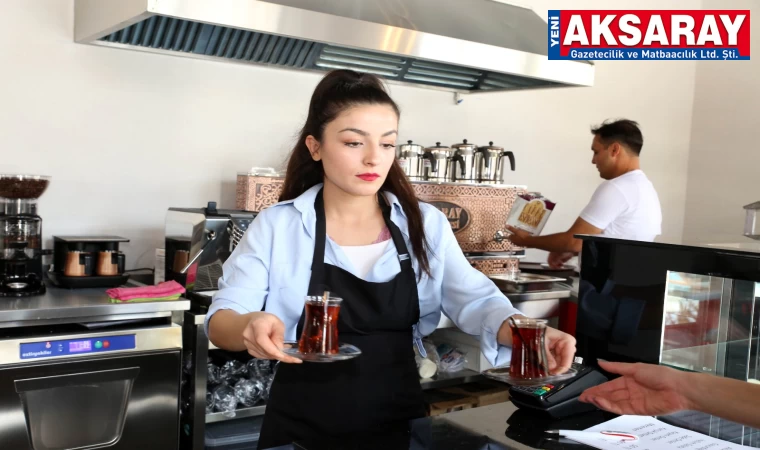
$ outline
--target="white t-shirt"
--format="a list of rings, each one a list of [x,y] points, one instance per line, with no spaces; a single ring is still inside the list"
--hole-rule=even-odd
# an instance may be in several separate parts
[[[597,188],[588,204],[581,213],[580,217],[591,225],[603,230],[601,235],[631,240],[646,241],[653,241],[661,232],[662,214],[658,195],[650,181],[642,170],[634,170],[611,180],[606,180]]]
[[[393,240],[387,240],[382,242],[360,246],[339,246],[357,271],[356,275],[363,280],[384,253],[387,246]]]

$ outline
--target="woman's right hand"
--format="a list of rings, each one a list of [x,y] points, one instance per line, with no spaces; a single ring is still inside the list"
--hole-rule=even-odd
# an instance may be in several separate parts
[[[248,353],[257,358],[262,359],[271,359],[278,360],[285,363],[293,363],[298,364],[303,362],[301,360],[287,355],[283,352],[285,327],[283,322],[276,316],[272,314],[264,312],[258,312],[250,315],[249,321],[243,332],[243,340]]]

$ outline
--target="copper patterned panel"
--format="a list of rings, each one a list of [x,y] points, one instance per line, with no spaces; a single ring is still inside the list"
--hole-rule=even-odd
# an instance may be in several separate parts
[[[512,268],[517,268],[519,265],[519,259],[515,258],[506,258],[502,259],[476,260],[467,259],[469,260],[471,266],[487,275],[508,274]]]
[[[258,212],[277,203],[282,189],[284,178],[265,177],[242,175],[238,175],[236,187],[236,208],[244,210]]]
[[[517,195],[524,193],[525,189],[514,187],[462,185],[450,184],[420,184],[414,183],[414,189],[419,199],[432,204],[445,213],[452,224],[458,243],[464,252],[500,252],[520,249],[507,240],[500,242],[492,240],[497,231],[504,230],[507,217]],[[467,223],[459,219],[466,214]],[[457,212],[456,207],[462,208],[465,212]]]
[[[447,216],[460,246],[463,252],[502,252],[522,249],[513,245],[507,239],[499,243],[493,240],[495,233],[504,229],[508,214],[517,195],[527,192],[523,188],[502,186],[412,183],[415,193],[420,200],[433,204]],[[284,179],[279,178],[238,175],[236,192],[237,196],[236,201],[237,208],[257,212],[277,203]]]

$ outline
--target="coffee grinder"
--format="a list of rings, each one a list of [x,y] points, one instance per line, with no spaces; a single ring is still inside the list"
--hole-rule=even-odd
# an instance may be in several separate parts
[[[21,297],[45,294],[45,285],[43,281],[42,248],[42,220],[37,214],[37,200],[46,191],[51,177],[34,175],[10,175],[0,174],[0,297]]]

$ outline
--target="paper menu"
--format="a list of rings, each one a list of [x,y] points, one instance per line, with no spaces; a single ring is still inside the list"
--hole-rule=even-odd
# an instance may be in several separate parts
[[[605,450],[736,450],[740,449],[747,450],[747,447],[718,439],[696,432],[670,425],[650,416],[621,416],[604,423],[590,428],[584,431],[615,431],[633,434],[639,437],[638,441],[619,442],[610,442],[602,438],[591,435],[571,438],[574,440],[593,447]]]

